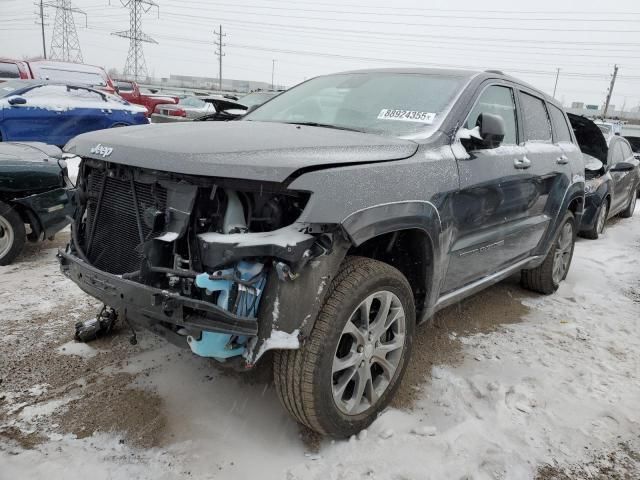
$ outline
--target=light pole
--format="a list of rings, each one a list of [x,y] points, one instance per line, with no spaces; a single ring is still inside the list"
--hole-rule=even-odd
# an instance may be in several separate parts
[[[276,60],[274,59],[272,59],[272,76],[271,89],[274,90],[275,90],[274,83],[274,78],[275,66]]]

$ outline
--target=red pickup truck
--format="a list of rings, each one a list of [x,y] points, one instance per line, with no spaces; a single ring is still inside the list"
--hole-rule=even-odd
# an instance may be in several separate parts
[[[158,105],[165,104],[177,104],[179,99],[177,97],[158,95],[146,94],[142,93],[138,85],[135,81],[125,80],[114,80],[116,90],[121,97],[131,103],[144,106],[147,110],[147,116],[150,116]]]

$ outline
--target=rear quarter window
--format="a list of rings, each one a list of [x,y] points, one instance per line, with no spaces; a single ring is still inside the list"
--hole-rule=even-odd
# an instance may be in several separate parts
[[[539,98],[521,91],[520,96],[524,120],[525,141],[552,142],[552,132],[549,117],[543,100]]]
[[[17,65],[12,63],[0,62],[0,78],[11,79],[16,79],[20,78],[20,73]]]
[[[572,142],[570,131],[563,111],[557,107],[551,104],[548,104],[550,113],[555,131],[555,138],[557,142]]]

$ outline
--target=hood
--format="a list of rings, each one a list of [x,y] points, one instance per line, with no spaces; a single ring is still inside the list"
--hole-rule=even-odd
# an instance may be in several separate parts
[[[306,168],[322,168],[336,165],[396,160],[409,157],[416,152],[418,145],[411,141],[377,135],[326,128],[267,122],[245,121],[226,122],[193,122],[149,125],[97,131],[77,136],[68,143],[64,150],[78,155],[128,165],[186,174],[278,182],[282,182],[298,170]]]
[[[583,153],[600,160],[603,164],[607,163],[608,148],[606,139],[599,127],[592,121],[585,117],[569,113],[568,116],[580,148]]]
[[[58,147],[40,142],[2,142],[0,145],[0,165],[5,166],[9,165],[22,164],[25,162],[38,162],[49,161],[57,166],[57,161],[49,157],[59,157],[62,152]]]

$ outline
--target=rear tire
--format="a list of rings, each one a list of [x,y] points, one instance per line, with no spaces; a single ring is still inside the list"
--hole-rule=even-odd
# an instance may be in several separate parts
[[[404,275],[390,265],[368,258],[348,257],[330,287],[326,301],[309,336],[301,349],[276,351],[274,358],[274,378],[277,392],[282,404],[297,421],[321,434],[341,438],[355,434],[370,425],[391,400],[401,381],[410,357],[415,323],[415,309],[412,291]]]
[[[558,288],[561,281],[565,279],[570,267],[574,249],[576,236],[576,224],[574,215],[569,211],[565,215],[556,234],[551,248],[542,264],[535,268],[521,271],[521,283],[524,288],[547,295],[555,292]]]
[[[620,217],[624,218],[628,218],[632,217],[635,209],[637,197],[638,195],[638,190],[634,189],[631,193],[628,205],[627,206],[620,214]]]
[[[26,238],[26,232],[24,224],[17,212],[10,206],[0,201],[0,266],[7,265],[11,263],[20,253],[24,246]]]
[[[596,215],[596,220],[593,225],[591,229],[584,231],[580,232],[580,235],[588,239],[598,239],[600,235],[604,233],[605,228],[609,210],[609,201],[607,197],[597,210]],[[600,223],[600,216],[603,215],[604,222]]]

